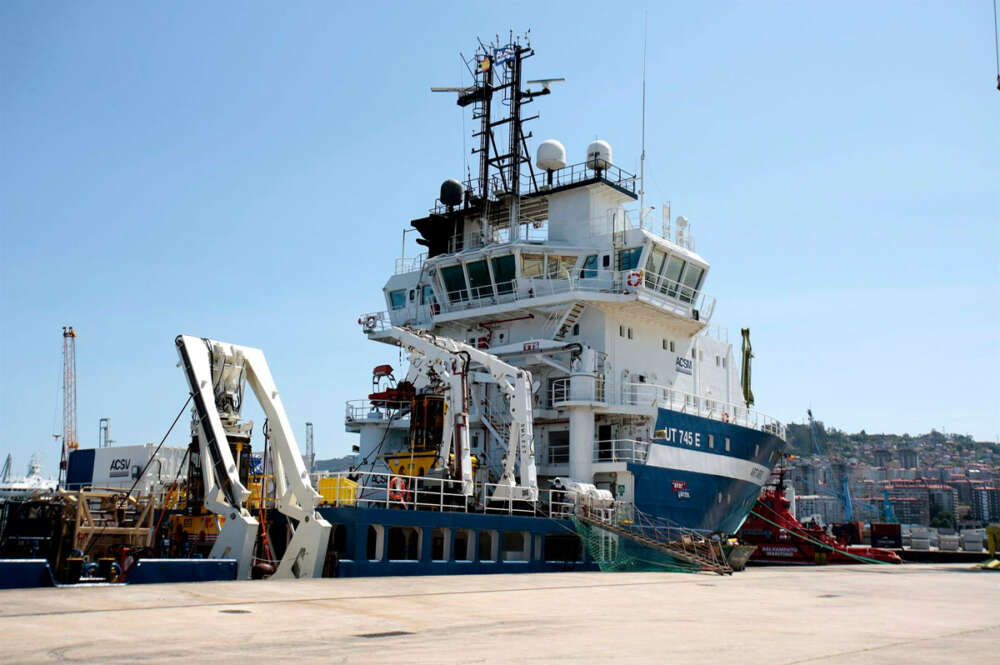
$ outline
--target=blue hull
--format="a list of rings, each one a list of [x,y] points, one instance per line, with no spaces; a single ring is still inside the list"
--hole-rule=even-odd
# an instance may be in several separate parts
[[[773,434],[711,419],[660,409],[655,430],[667,436],[654,439],[645,464],[630,463],[628,467],[635,480],[635,506],[645,513],[665,518],[683,527],[710,532],[735,533],[754,504],[761,487],[766,481],[784,446],[784,441]],[[676,463],[672,466],[656,466],[656,460]]]
[[[516,573],[597,570],[598,566],[583,546],[570,519],[457,512],[394,510],[385,508],[321,507],[318,511],[334,526],[331,549],[337,553],[336,576],[426,575]],[[634,478],[635,505],[639,510],[688,528],[711,532],[734,533],[746,517],[784,444],[780,438],[768,433],[718,421],[660,409],[655,430],[666,430],[665,436],[653,440],[646,462],[627,465]]]

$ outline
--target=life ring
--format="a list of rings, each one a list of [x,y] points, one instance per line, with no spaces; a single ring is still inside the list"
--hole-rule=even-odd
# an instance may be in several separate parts
[[[409,492],[407,488],[406,480],[399,476],[392,476],[389,483],[389,497],[391,500],[398,501],[405,504],[409,499]]]
[[[722,417],[722,421],[725,423],[729,423],[729,416],[728,412],[723,412]]]
[[[364,327],[367,329],[374,329],[376,325],[377,321],[375,315],[370,315],[365,318],[364,323]]]
[[[641,273],[638,271],[632,271],[628,274],[627,281],[628,286],[632,287],[636,287],[640,285],[641,281]]]

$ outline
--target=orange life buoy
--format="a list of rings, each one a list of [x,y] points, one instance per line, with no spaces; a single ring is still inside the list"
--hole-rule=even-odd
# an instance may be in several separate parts
[[[389,483],[389,498],[395,501],[399,501],[405,504],[409,498],[409,492],[407,488],[406,480],[399,476],[392,476]]]
[[[377,321],[375,316],[370,315],[365,318],[364,327],[367,329],[374,329],[376,325]]]
[[[641,273],[638,271],[631,271],[627,278],[627,282],[628,286],[635,287],[639,286],[641,281]]]

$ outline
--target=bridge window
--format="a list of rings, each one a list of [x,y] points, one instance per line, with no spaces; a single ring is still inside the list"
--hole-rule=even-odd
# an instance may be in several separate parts
[[[684,272],[681,280],[683,287],[680,291],[679,299],[685,302],[693,302],[701,283],[704,273],[704,269],[698,266],[689,263]]]
[[[467,264],[467,269],[472,297],[474,299],[492,296],[492,286],[489,271],[486,260],[484,259]]]
[[[395,310],[403,309],[406,305],[406,290],[403,289],[391,291],[389,294],[390,304],[392,309]]]
[[[495,257],[491,259],[493,275],[496,285],[497,293],[502,294],[511,293],[514,288],[514,281],[516,277],[516,266],[513,254]]]
[[[447,296],[449,302],[458,302],[468,300],[468,296],[464,271],[460,264],[455,266],[449,266],[441,268],[441,274]]]
[[[436,299],[434,295],[432,286],[428,284],[429,285],[423,285],[421,290],[420,301],[420,305],[427,305],[436,303]]]
[[[644,248],[640,247],[637,247],[635,248],[631,248],[619,250],[618,256],[619,262],[619,269],[623,271],[632,270],[638,266],[640,257]]]
[[[598,274],[597,267],[598,269],[597,255],[591,255],[586,257],[583,264],[583,268],[580,272],[580,278],[595,278]]]
[[[522,266],[521,273],[524,278],[539,278],[543,276],[544,272],[544,260],[545,258],[543,254],[522,254],[521,257]]]
[[[659,274],[662,270],[664,264],[666,260],[666,252],[655,247],[651,250],[646,267],[645,280],[647,288],[655,288],[659,279]]]
[[[550,254],[547,258],[547,276],[552,279],[568,279],[577,261],[577,256],[563,256]]]
[[[675,256],[670,256],[663,271],[663,279],[660,288],[661,291],[671,296],[675,296],[677,292],[677,284],[679,283],[681,274],[685,265],[685,261]]]

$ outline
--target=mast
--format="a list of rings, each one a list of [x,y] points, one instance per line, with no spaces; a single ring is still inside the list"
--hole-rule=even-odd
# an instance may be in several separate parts
[[[473,106],[473,118],[480,121],[479,128],[472,136],[479,141],[472,153],[478,155],[479,171],[475,183],[470,176],[466,189],[475,192],[472,203],[479,206],[478,213],[484,245],[492,236],[495,225],[509,224],[508,241],[518,241],[521,219],[521,192],[522,165],[526,164],[531,177],[530,189],[536,188],[535,174],[527,148],[527,139],[533,135],[524,131],[524,124],[538,116],[523,117],[522,108],[537,96],[551,93],[550,85],[562,78],[541,79],[525,82],[541,84],[541,90],[524,90],[523,61],[535,54],[526,36],[515,36],[512,31],[506,44],[498,38],[493,43],[480,42],[475,54],[466,64],[475,78],[471,87],[431,87],[432,92],[456,92],[458,106]],[[507,108],[507,115],[493,119],[493,98],[496,93],[502,94],[502,106]],[[506,128],[506,137],[496,135],[500,127]]]
[[[63,428],[61,458],[60,462],[58,487],[62,487],[65,483],[68,463],[68,452],[77,449],[78,445],[76,430],[77,418],[75,343],[77,335],[72,326],[63,327]]]
[[[642,87],[641,144],[640,169],[640,226],[644,228],[644,221],[646,213],[645,200],[645,189],[644,172],[646,153],[645,147],[646,143],[645,123],[646,115],[646,62],[648,23],[648,11],[644,16],[643,64]]]

